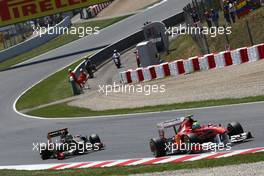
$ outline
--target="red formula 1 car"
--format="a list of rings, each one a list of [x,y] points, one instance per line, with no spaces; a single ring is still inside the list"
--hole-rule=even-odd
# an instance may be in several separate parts
[[[172,154],[186,153],[190,154],[207,150],[216,150],[230,148],[232,144],[236,143],[243,142],[248,139],[253,138],[251,132],[245,132],[239,122],[235,122],[229,123],[226,128],[221,125],[214,125],[210,124],[206,125],[201,125],[193,119],[193,115],[189,116],[180,118],[173,120],[167,121],[157,124],[158,129],[160,138],[154,139],[153,137],[150,141],[150,148],[153,153],[155,157],[159,157]],[[171,126],[174,130],[174,136],[169,138],[165,137],[165,129],[170,128]]]

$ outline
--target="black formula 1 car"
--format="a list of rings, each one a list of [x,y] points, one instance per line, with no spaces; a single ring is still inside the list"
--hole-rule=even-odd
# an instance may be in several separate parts
[[[251,132],[245,132],[241,124],[237,122],[232,122],[227,125],[227,127],[223,127],[221,124],[217,125],[211,124],[204,124],[200,125],[197,121],[193,119],[193,115],[179,118],[167,121],[157,124],[158,129],[159,133],[159,138],[152,138],[150,141],[150,148],[155,157],[159,157],[167,155],[172,154],[188,153],[189,154],[197,152],[205,151],[205,149],[209,151],[212,150],[227,149],[227,146],[230,150],[233,144],[239,143],[249,139],[253,138]],[[173,127],[174,134],[170,137],[165,137],[165,129]]]
[[[87,153],[92,152],[98,151],[104,149],[104,144],[102,143],[100,138],[97,134],[93,134],[89,136],[89,138],[86,136],[77,135],[73,136],[68,132],[68,128],[64,128],[56,131],[50,132],[47,134],[48,142],[40,145],[40,155],[43,160],[51,159],[53,158],[57,158],[58,160],[62,160],[68,157],[76,155],[87,154]],[[55,141],[54,138],[58,138]]]

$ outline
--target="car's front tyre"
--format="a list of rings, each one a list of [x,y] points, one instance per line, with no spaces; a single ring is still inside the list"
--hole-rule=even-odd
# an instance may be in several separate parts
[[[232,136],[244,133],[244,131],[241,124],[237,122],[234,122],[230,123],[227,125],[228,135],[231,136]]]
[[[94,146],[97,144],[100,150],[101,149],[104,147],[103,143],[102,143],[100,138],[99,135],[95,134],[92,134],[89,138],[89,142]]]

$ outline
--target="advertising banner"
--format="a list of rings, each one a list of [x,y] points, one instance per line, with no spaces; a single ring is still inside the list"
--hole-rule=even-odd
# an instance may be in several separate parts
[[[248,0],[238,0],[236,4],[236,9],[237,15],[239,18],[244,16],[248,14],[248,12],[249,14],[251,9],[250,7],[247,1]]]
[[[25,21],[46,16],[63,12],[69,11],[80,8],[87,7],[91,5],[98,4],[110,1],[108,0],[0,0],[0,27],[8,25]]]

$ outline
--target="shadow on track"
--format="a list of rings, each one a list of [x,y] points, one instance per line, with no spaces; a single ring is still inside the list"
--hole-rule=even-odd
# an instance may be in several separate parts
[[[68,54],[61,55],[49,58],[44,59],[37,61],[35,61],[23,64],[15,65],[17,66],[12,66],[12,67],[0,70],[0,72],[2,72],[15,69],[19,68],[33,65],[42,63],[51,61],[59,59],[63,59],[63,58],[71,56],[80,54],[93,51],[96,50],[98,50],[106,47],[109,45],[103,45],[105,46],[101,46],[97,47],[84,50]]]

